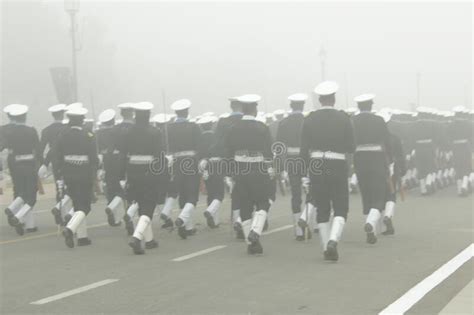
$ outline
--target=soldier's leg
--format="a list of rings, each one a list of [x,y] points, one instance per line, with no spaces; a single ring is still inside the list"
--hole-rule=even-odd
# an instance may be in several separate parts
[[[92,183],[86,180],[70,180],[66,182],[72,201],[74,209],[74,214],[67,224],[63,232],[63,237],[64,235],[66,245],[71,248],[74,247],[74,234],[76,234],[79,228],[78,241],[78,246],[88,245],[91,243],[87,236],[87,228],[85,220],[86,215],[90,212],[91,208],[92,188]]]
[[[325,169],[320,173],[310,174],[311,187],[310,190],[312,201],[318,209],[317,214],[317,218],[321,247],[324,254],[326,256],[327,245],[329,240],[330,228],[330,214],[331,210],[329,185],[328,184],[325,173]],[[345,179],[345,185],[347,188],[347,183]]]
[[[208,195],[208,206],[204,213],[205,218],[206,216],[207,223],[210,228],[215,228],[219,225],[218,215],[218,211],[221,205],[224,195],[224,184],[222,176],[218,175],[210,175],[208,180],[206,182],[207,191]]]
[[[119,176],[109,175],[106,174],[105,179],[106,184],[107,188],[106,195],[108,203],[106,207],[105,211],[107,215],[108,222],[110,226],[119,226],[121,222],[120,220],[117,220],[117,214],[120,209],[125,207],[124,192],[123,194],[122,188],[120,184],[120,180]]]

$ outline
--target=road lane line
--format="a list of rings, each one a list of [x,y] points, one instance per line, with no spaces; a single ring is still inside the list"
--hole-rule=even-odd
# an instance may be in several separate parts
[[[108,279],[97,282],[81,287],[61,293],[45,298],[30,303],[30,304],[35,305],[41,305],[59,300],[64,298],[84,292],[93,289],[109,284],[119,281],[119,279]]]
[[[428,293],[439,284],[451,275],[465,263],[474,257],[474,243],[473,243],[426,278],[420,282],[403,295],[402,296],[379,313],[379,315],[399,315],[403,314],[424,297]]]
[[[278,232],[289,229],[293,227],[293,225],[286,225],[284,226],[270,230],[267,231],[262,233],[262,235],[267,235]]]
[[[172,259],[172,261],[177,262],[179,262],[187,260],[192,258],[210,253],[227,247],[227,245],[220,245],[212,247],[199,251],[186,255]]]

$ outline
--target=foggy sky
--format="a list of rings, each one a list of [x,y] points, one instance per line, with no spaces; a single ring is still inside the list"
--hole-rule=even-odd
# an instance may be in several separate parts
[[[458,105],[472,105],[472,4],[468,2],[457,3],[333,2],[157,2],[81,1],[79,23],[82,49],[78,54],[80,100],[90,109],[90,101],[94,100],[96,115],[102,110],[127,101],[152,101],[155,105],[155,112],[163,111],[162,96],[164,90],[168,112],[171,101],[187,97],[193,102],[192,115],[207,111],[228,112],[227,97],[248,93],[259,93],[264,99],[260,106],[261,111],[288,107],[287,95],[299,92],[309,93],[321,79],[321,65],[318,53],[323,44],[327,52],[326,78],[338,81],[341,87],[337,97],[337,107],[354,106],[353,97],[363,93],[376,93],[376,108],[395,107],[407,109],[417,101],[416,74],[421,73],[421,105],[445,109]],[[31,104],[35,123],[43,125],[50,120],[44,109],[57,102],[48,70],[50,66],[70,65],[69,19],[64,12],[62,1],[33,1],[23,3],[8,1],[2,5],[2,107],[12,102]],[[26,16],[46,15],[43,21],[39,20],[33,28],[25,23],[25,9],[32,5]],[[47,31],[42,31],[43,23],[48,25]],[[35,47],[28,46],[31,38]]]

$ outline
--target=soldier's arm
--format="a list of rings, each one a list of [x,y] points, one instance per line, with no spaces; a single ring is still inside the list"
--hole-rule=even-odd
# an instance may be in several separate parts
[[[301,134],[301,138],[300,157],[303,162],[303,175],[306,176],[308,172],[309,166],[309,152],[310,138],[310,134],[309,125],[306,119],[305,119],[303,123],[303,125]]]
[[[92,170],[93,168],[94,174],[98,170],[99,164],[99,160],[98,156],[96,140],[95,135],[91,132],[87,132],[87,134],[89,138],[89,146],[88,150],[89,154],[89,160],[91,164]]]
[[[345,124],[344,131],[345,146],[346,152],[344,153],[353,154],[355,150],[355,140],[353,127],[351,118],[347,118]]]
[[[43,156],[41,149],[41,144],[39,139],[38,134],[36,129],[32,127],[32,131],[33,143],[34,153],[36,161],[41,165],[44,163]]]
[[[42,158],[44,155],[44,151],[49,141],[47,140],[49,140],[47,136],[47,130],[46,128],[42,130],[41,135],[40,143],[39,145],[38,152],[41,156]],[[43,163],[47,166],[49,165],[50,161],[48,156],[47,156],[44,161]],[[50,150],[52,149],[50,146]]]

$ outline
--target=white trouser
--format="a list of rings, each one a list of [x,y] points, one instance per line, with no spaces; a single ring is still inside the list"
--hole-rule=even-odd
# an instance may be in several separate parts
[[[255,232],[256,234],[261,235],[267,218],[267,211],[263,210],[259,210],[254,213],[254,214],[251,227],[251,230]]]
[[[340,216],[335,216],[333,220],[329,237],[329,240],[336,241],[334,242],[339,242],[341,238],[345,223],[345,218]]]
[[[150,222],[145,230],[144,234],[144,238],[145,242],[149,242],[153,240],[154,238],[152,227],[152,222]]]
[[[138,211],[139,208],[138,203],[137,204],[136,202],[129,206],[129,207],[126,214],[128,215],[130,219],[133,219],[136,215]]]
[[[68,208],[72,200],[71,199],[68,195],[64,195],[62,199],[55,205],[55,208],[61,210],[61,212],[65,210],[62,209],[67,208]]]
[[[248,239],[249,234],[251,229],[252,221],[252,220],[248,219],[250,220],[246,220],[241,223],[245,241],[247,244],[251,244],[250,243]]]
[[[32,209],[32,207],[25,203],[16,213],[15,216],[20,222],[24,223],[25,221],[25,217]]]
[[[301,227],[298,224],[298,220],[299,220],[301,216],[301,212],[297,213],[293,213],[293,220],[295,232],[296,237],[297,236],[301,236],[303,235],[303,231]]]
[[[171,212],[175,204],[177,199],[176,198],[168,197],[166,200],[162,210],[161,214],[165,215],[168,217],[172,216],[171,215]]]
[[[328,222],[324,222],[326,223],[318,223],[319,234],[321,245],[324,253],[324,250],[325,252],[327,248],[327,244],[329,240],[330,232],[330,223]]]
[[[8,207],[9,211],[10,209],[13,214],[14,214],[18,212],[23,205],[24,204],[24,200],[20,197],[16,197]]]
[[[74,233],[76,233],[79,226],[85,218],[86,216],[85,212],[81,211],[75,211],[74,214],[68,223],[66,227]]]
[[[211,203],[206,210],[207,212],[211,213],[211,214],[214,219],[214,221],[217,225],[218,223],[218,211],[220,207],[221,203],[221,201],[217,199],[214,199]]]
[[[77,228],[76,233],[78,239],[85,238],[89,237],[88,236],[87,229],[87,220],[88,219],[84,218]]]
[[[426,182],[425,179],[421,179],[420,182],[420,190],[422,194],[426,194],[427,192]]]
[[[385,211],[384,216],[390,218],[392,218],[394,216],[395,206],[395,202],[393,201],[387,201],[385,207]]]
[[[377,233],[377,228],[379,221],[381,218],[381,214],[379,210],[372,208],[369,213],[366,219],[366,223],[370,224],[372,227],[375,234]]]
[[[31,229],[36,227],[35,220],[35,215],[33,211],[31,210],[27,212],[24,217],[25,228],[27,229]]]
[[[107,207],[112,210],[113,214],[116,215],[119,207],[124,205],[124,203],[123,199],[119,196],[115,196],[112,200],[108,205]]]
[[[181,211],[180,215],[179,213],[179,217],[184,223],[184,224],[188,230],[188,226],[191,221],[193,212],[194,212],[194,205],[191,203],[186,203]]]
[[[136,226],[134,231],[133,236],[134,237],[140,240],[143,240],[145,236],[146,233],[145,232],[149,225],[151,225],[151,220],[148,216],[144,215],[141,215]]]
[[[233,223],[237,223],[241,224],[242,222],[241,223],[240,213],[240,209],[235,209],[237,210],[232,210],[232,221]]]

